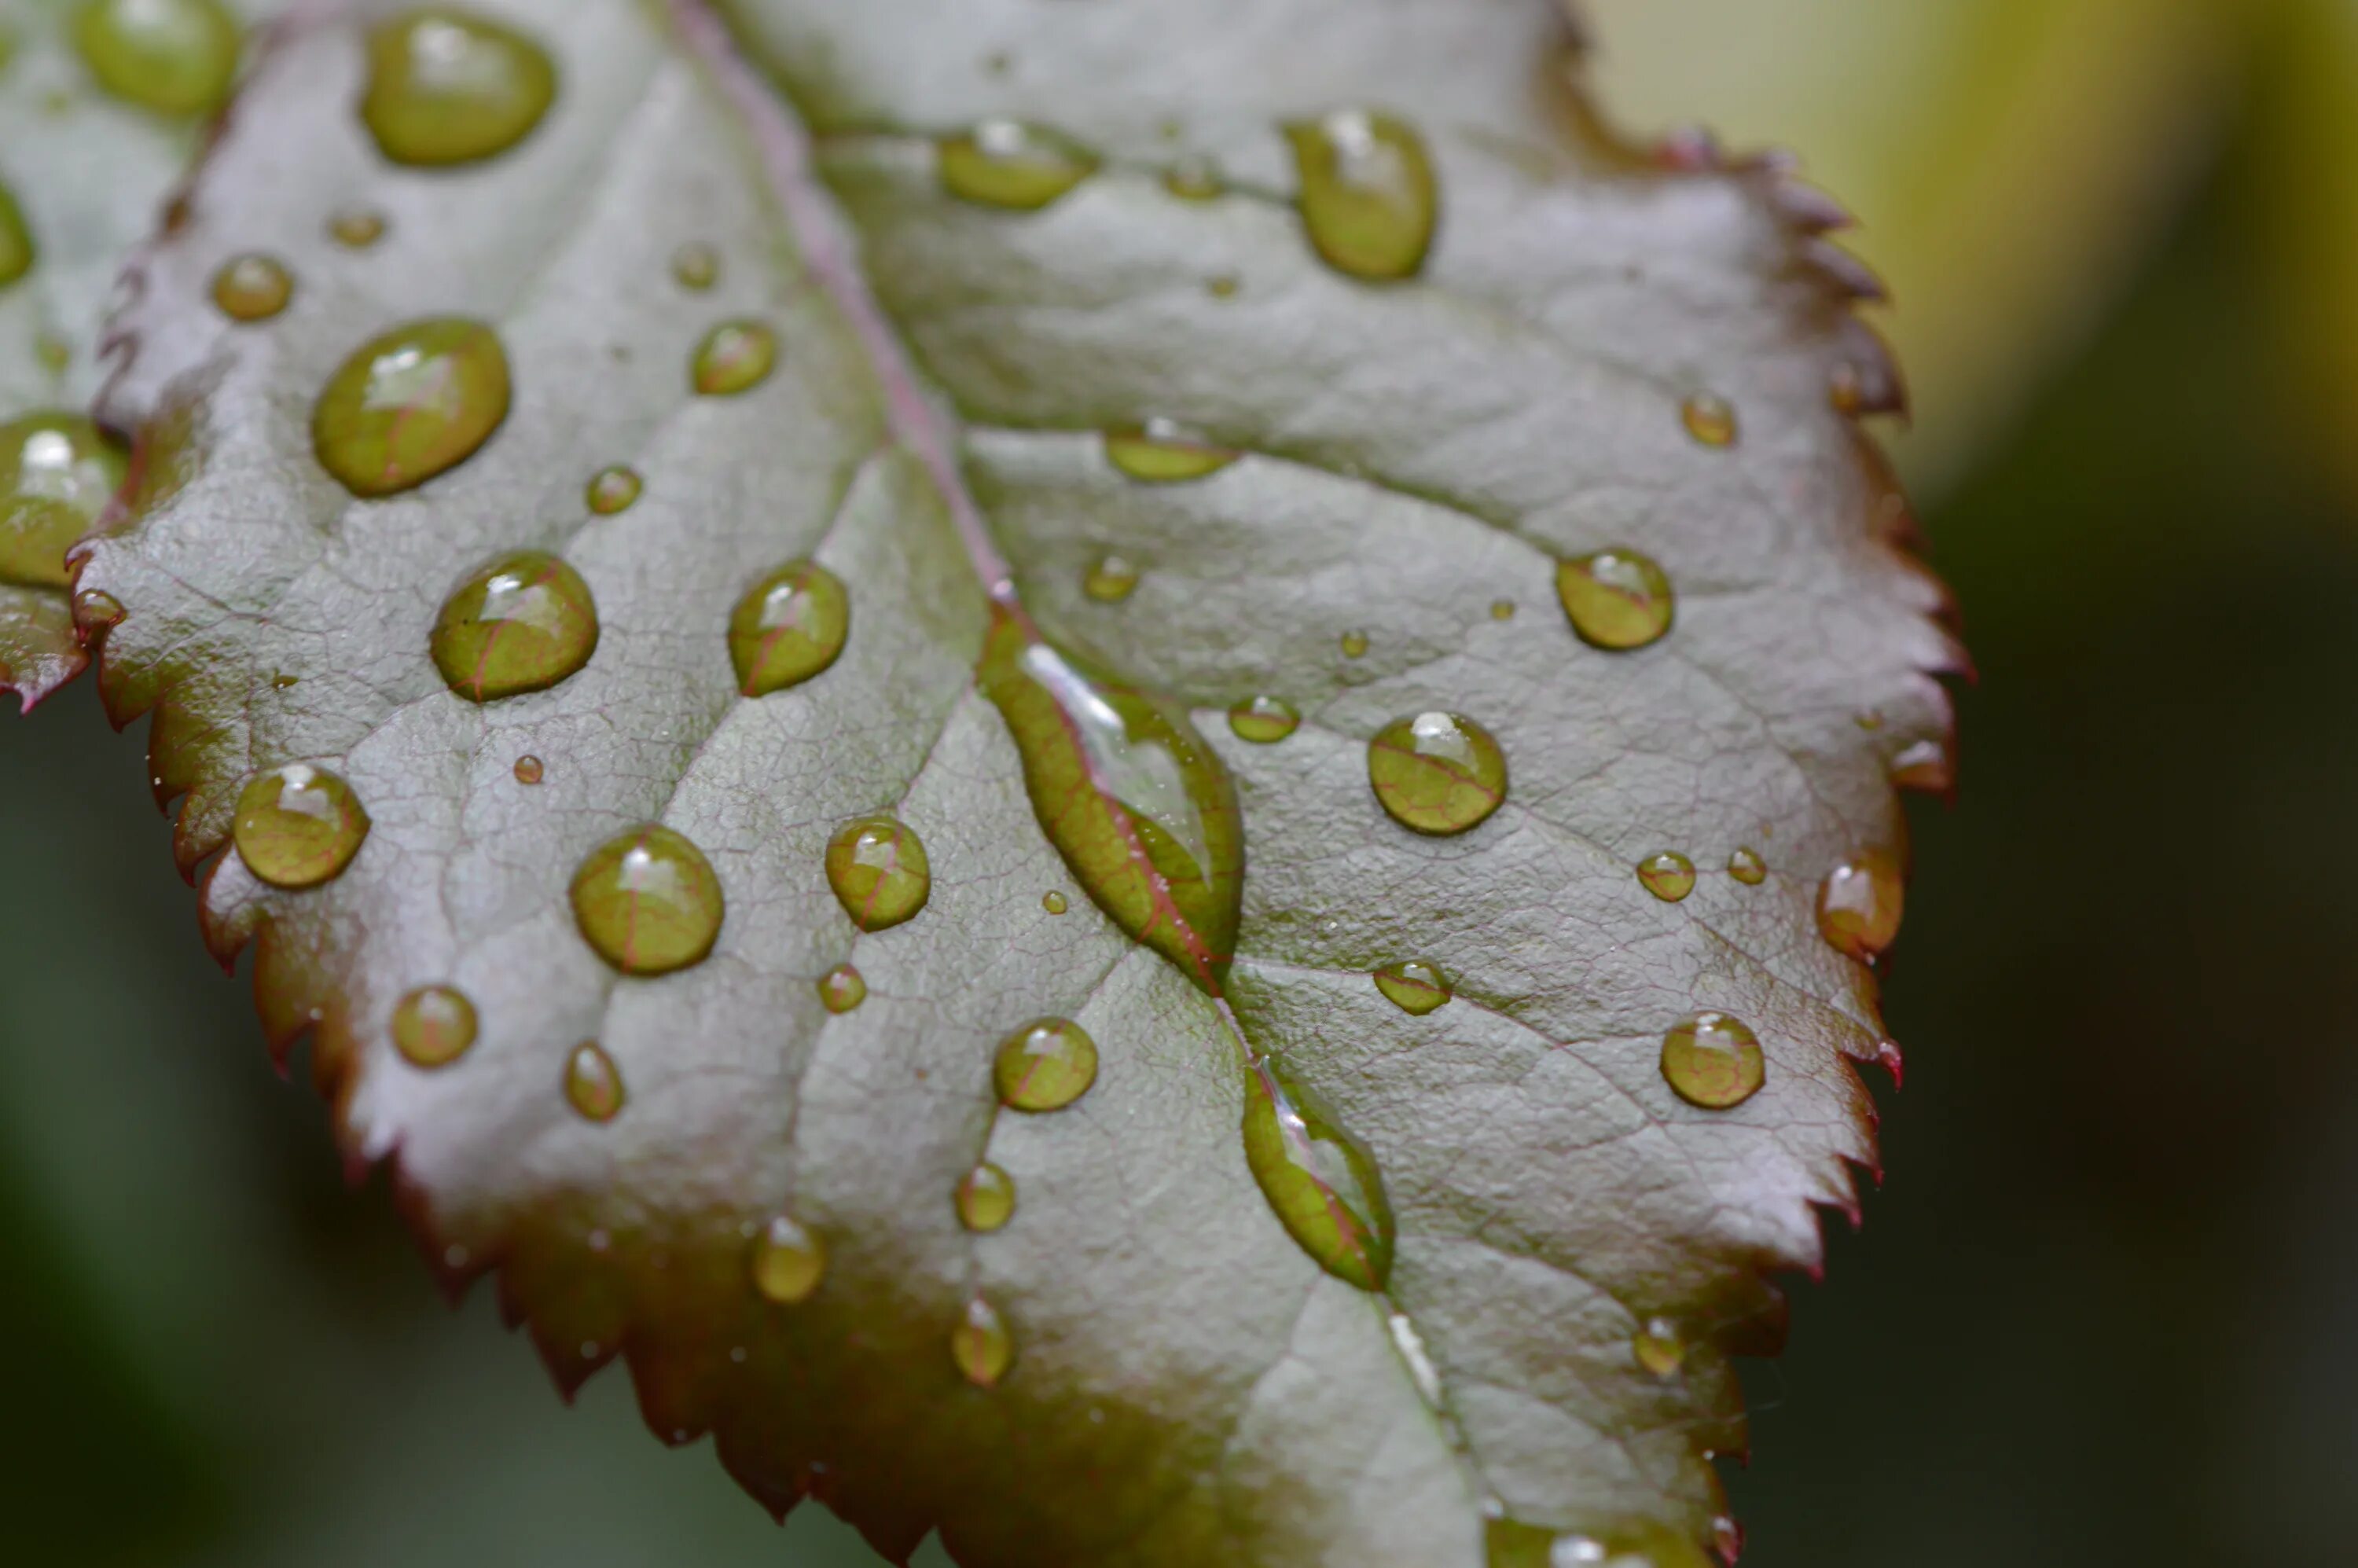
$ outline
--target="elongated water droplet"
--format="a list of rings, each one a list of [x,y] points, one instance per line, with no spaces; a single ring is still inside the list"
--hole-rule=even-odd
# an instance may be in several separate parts
[[[796,1305],[811,1297],[824,1279],[827,1263],[826,1249],[820,1238],[790,1216],[781,1214],[772,1218],[756,1238],[752,1250],[751,1270],[755,1289],[768,1301],[782,1305]]]
[[[470,574],[444,602],[430,637],[430,652],[438,670],[454,693],[479,703],[552,687],[584,666],[599,643],[600,623],[588,585],[568,563],[546,552],[520,551],[496,557]]]
[[[1039,210],[1060,199],[1095,171],[1098,161],[1086,148],[1054,131],[1011,120],[992,119],[976,125],[971,131],[942,141],[938,147],[938,168],[942,188],[951,195],[971,202],[1012,210]]]
[[[545,771],[542,760],[535,755],[526,754],[519,757],[514,765],[514,775],[519,783],[527,785],[535,785],[542,782]]]
[[[1093,1039],[1077,1024],[1064,1019],[1042,1018],[1016,1030],[1002,1041],[994,1058],[994,1085],[1001,1102],[1011,1108],[1030,1112],[1054,1111],[1071,1105],[1091,1087],[1098,1072],[1098,1055]]]
[[[1023,759],[1026,788],[1042,828],[1097,903],[1130,935],[1163,953],[1207,992],[1217,995],[1234,949],[1243,873],[1242,827],[1233,786],[1217,757],[1195,731],[1184,708],[1094,669],[1040,639],[1014,616],[1000,611],[986,643],[979,674],[983,688],[1001,711]]]
[[[370,248],[382,239],[386,230],[386,221],[382,213],[367,209],[344,209],[332,214],[328,225],[330,234],[338,243],[350,249],[363,250]]]
[[[1673,903],[1682,901],[1693,892],[1696,879],[1695,868],[1686,856],[1674,852],[1661,852],[1639,862],[1637,870],[1641,883],[1658,898]]]
[[[721,258],[717,249],[706,242],[692,242],[682,245],[675,252],[672,260],[672,272],[675,278],[683,287],[700,292],[711,288],[719,280],[721,270]]]
[[[757,320],[733,320],[714,327],[698,345],[691,361],[691,382],[697,393],[708,395],[736,395],[745,393],[767,379],[775,365],[778,343],[773,328]]]
[[[1872,850],[1852,857],[1835,867],[1820,887],[1816,914],[1822,935],[1836,949],[1860,960],[1874,962],[1889,947],[1898,934],[1903,912],[1904,881],[1896,858],[1883,850]]]
[[[1189,201],[1204,201],[1216,199],[1223,193],[1224,184],[1218,164],[1206,155],[1190,155],[1172,165],[1163,175],[1163,185],[1171,194]]]
[[[601,1123],[611,1120],[622,1109],[627,1096],[617,1065],[596,1041],[584,1041],[568,1057],[563,1086],[566,1098],[576,1112],[590,1120]]]
[[[859,1007],[867,996],[867,986],[859,969],[847,962],[828,971],[817,984],[823,1005],[830,1013],[838,1014],[849,1012]]]
[[[272,256],[250,253],[233,257],[215,273],[211,285],[211,297],[223,314],[240,322],[260,321],[276,317],[285,309],[293,296],[294,279],[284,265]]]
[[[1736,416],[1732,406],[1715,395],[1700,395],[1687,398],[1682,407],[1682,421],[1691,437],[1698,443],[1712,448],[1725,448],[1734,445],[1737,436]]]
[[[1641,1368],[1657,1378],[1670,1378],[1681,1368],[1686,1355],[1686,1344],[1678,1325],[1669,1317],[1654,1316],[1645,1320],[1632,1338],[1633,1356]]]
[[[510,406],[511,384],[507,358],[496,334],[482,323],[460,318],[431,318],[410,322],[381,334],[355,350],[329,381],[314,409],[312,429],[314,450],[323,467],[356,496],[377,498],[414,487],[454,467],[477,451],[505,419]]]
[[[221,0],[85,0],[74,18],[74,42],[95,80],[111,95],[157,113],[175,115],[204,114],[217,108],[227,96],[236,72],[241,44],[238,22]]]
[[[34,240],[16,199],[5,182],[0,182],[0,288],[5,288],[21,278],[32,268],[37,254]]]
[[[758,580],[737,603],[730,622],[728,642],[741,692],[751,698],[800,684],[830,667],[844,647],[849,629],[849,596],[841,580],[821,565],[804,559],[788,563]]]
[[[1729,874],[1737,881],[1748,886],[1760,884],[1768,876],[1768,868],[1760,856],[1750,848],[1739,848],[1731,853],[1727,868]]]
[[[463,10],[424,5],[398,14],[371,29],[368,40],[369,79],[360,109],[362,120],[384,157],[397,164],[437,167],[474,162],[514,146],[537,125],[555,98],[557,83],[555,65],[541,46],[514,30]]]
[[[847,914],[863,931],[881,931],[907,921],[922,910],[930,894],[930,865],[924,844],[914,831],[891,816],[878,816],[849,821],[831,837],[824,860],[829,882]]]
[[[1300,208],[1310,243],[1328,265],[1352,276],[1378,281],[1407,278],[1421,270],[1433,237],[1438,207],[1437,185],[1422,140],[1412,127],[1389,115],[1347,109],[1285,127],[1297,164]]]
[[[1397,719],[1370,740],[1368,753],[1368,779],[1379,801],[1393,819],[1418,832],[1440,837],[1466,832],[1489,816],[1507,797],[1508,773],[1505,759],[1494,738],[1479,724],[1460,715],[1433,711]]]
[[[1259,1063],[1249,1067],[1242,1131],[1249,1165],[1284,1227],[1323,1269],[1367,1291],[1381,1290],[1388,1277],[1393,1249],[1393,1220],[1373,1156],[1314,1095],[1280,1076],[1271,1064]]]
[[[1097,557],[1083,575],[1083,589],[1087,597],[1100,602],[1111,603],[1125,600],[1137,587],[1140,576],[1138,568],[1123,557],[1109,552]]]
[[[1452,1000],[1453,992],[1447,979],[1438,968],[1421,960],[1403,960],[1373,970],[1374,984],[1386,998],[1405,1011],[1419,1016],[1432,1012]]]
[[[1682,1098],[1704,1108],[1725,1109],[1741,1104],[1759,1089],[1765,1080],[1765,1058],[1753,1031],[1740,1021],[1722,1012],[1704,1011],[1682,1021],[1666,1034],[1660,1062],[1665,1079]]]
[[[1043,907],[1050,915],[1060,915],[1067,912],[1068,903],[1062,892],[1052,890],[1043,897]]]
[[[951,1355],[956,1365],[969,1382],[985,1389],[994,1387],[1007,1373],[1013,1357],[1013,1339],[1000,1313],[979,1294],[968,1299],[951,1337]]]
[[[1131,479],[1151,483],[1174,483],[1198,480],[1223,470],[1238,460],[1238,451],[1193,438],[1170,420],[1151,419],[1142,427],[1122,427],[1107,431],[1103,438],[1105,454],[1110,465]]]
[[[458,1059],[474,1044],[478,1030],[477,1012],[469,998],[452,987],[438,985],[414,989],[400,999],[392,1016],[392,1037],[400,1055],[423,1069],[443,1066]]]
[[[1560,563],[1557,572],[1558,593],[1575,633],[1590,645],[1611,651],[1626,651],[1644,646],[1664,636],[1673,622],[1674,592],[1665,571],[1649,557],[1626,549],[1607,549]]]
[[[1368,638],[1363,631],[1348,630],[1342,634],[1340,640],[1340,650],[1347,658],[1357,659],[1365,655],[1369,646]]]
[[[1016,1188],[1013,1179],[997,1164],[986,1162],[977,1165],[961,1181],[956,1192],[956,1207],[962,1222],[970,1231],[990,1232],[1001,1228],[1012,1218],[1016,1206]]]
[[[570,885],[570,901],[581,934],[604,960],[624,973],[644,976],[665,973],[698,963],[710,952],[726,913],[722,890],[715,871],[693,841],[667,827],[650,824],[612,838],[584,860]]]
[[[1232,708],[1228,714],[1229,728],[1238,739],[1257,744],[1271,744],[1289,738],[1300,725],[1300,715],[1293,706],[1281,698],[1270,696],[1257,696]]]
[[[367,814],[342,777],[308,764],[296,763],[255,776],[241,792],[233,819],[233,838],[241,859],[256,878],[279,888],[302,889],[323,883],[342,872],[367,837],[371,824]]]
[[[33,413],[0,425],[0,582],[63,589],[72,579],[65,560],[67,550],[93,526],[124,477],[127,459],[120,445],[83,416],[60,411]]]
[[[625,465],[614,465],[601,470],[591,478],[585,489],[585,503],[592,513],[601,515],[612,515],[626,511],[637,502],[643,491],[643,480],[636,470]]]

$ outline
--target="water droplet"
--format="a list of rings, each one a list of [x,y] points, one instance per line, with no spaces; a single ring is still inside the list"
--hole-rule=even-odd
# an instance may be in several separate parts
[[[1260,1062],[1249,1067],[1242,1131],[1249,1166],[1285,1228],[1323,1269],[1367,1291],[1381,1290],[1388,1277],[1393,1248],[1393,1221],[1373,1156],[1314,1095],[1279,1076],[1271,1065]]]
[[[774,331],[763,322],[735,319],[712,328],[696,349],[691,362],[692,384],[698,393],[708,395],[737,395],[763,383],[773,370],[778,350]]]
[[[1642,1368],[1657,1378],[1668,1378],[1675,1374],[1682,1365],[1686,1355],[1686,1345],[1678,1325],[1668,1317],[1655,1316],[1645,1320],[1632,1338],[1634,1358]]]
[[[1368,638],[1364,632],[1354,629],[1341,634],[1339,646],[1345,657],[1356,660],[1365,655],[1369,646]]]
[[[1340,109],[1314,121],[1286,126],[1297,163],[1300,206],[1310,243],[1328,265],[1355,277],[1392,281],[1414,276],[1423,264],[1434,230],[1438,201],[1435,179],[1422,139],[1412,128],[1390,115]]]
[[[462,318],[431,318],[406,323],[367,341],[351,354],[327,384],[313,411],[313,448],[322,466],[357,497],[380,497],[409,489],[450,469],[472,455],[505,420],[512,393],[508,362],[500,341],[488,326]]]
[[[211,112],[226,99],[237,69],[241,42],[237,20],[219,0],[84,0],[74,18],[74,42],[101,88],[119,99],[165,114],[191,115]]]
[[[1098,161],[1093,154],[1058,133],[1011,120],[995,119],[983,122],[968,133],[943,140],[938,148],[939,178],[944,189],[957,198],[984,205],[1018,210],[1039,210],[1060,199],[1096,170]]]
[[[42,367],[54,375],[61,375],[72,362],[72,349],[63,340],[51,334],[44,332],[37,335],[35,341],[35,353]]]
[[[1061,915],[1067,912],[1068,904],[1065,896],[1059,891],[1052,890],[1043,896],[1043,908],[1051,915]]]
[[[1421,1016],[1431,1013],[1452,1000],[1453,992],[1445,975],[1434,966],[1420,960],[1403,960],[1373,970],[1373,980],[1379,992],[1407,1013]]]
[[[978,1294],[968,1301],[951,1337],[951,1355],[959,1370],[972,1384],[987,1389],[995,1386],[1004,1376],[1012,1361],[1013,1346],[1011,1333],[998,1311]]]
[[[384,156],[396,164],[439,167],[478,161],[512,148],[538,124],[557,94],[556,67],[541,46],[514,30],[463,11],[436,6],[406,10],[371,29],[368,40],[369,79],[360,109],[362,120]]]
[[[1745,1542],[1745,1532],[1740,1523],[1731,1516],[1723,1515],[1714,1517],[1712,1525],[1714,1548],[1725,1568],[1734,1568],[1741,1557]]]
[[[1731,854],[1727,867],[1729,874],[1737,881],[1748,886],[1756,886],[1764,881],[1768,874],[1768,868],[1760,856],[1750,848],[1739,848]]]
[[[1904,882],[1897,858],[1882,850],[1872,850],[1853,857],[1837,865],[1822,884],[1817,903],[1818,924],[1823,937],[1836,949],[1860,960],[1875,962],[1898,936],[1902,918]]]
[[[519,757],[514,765],[514,775],[519,783],[527,785],[535,785],[542,782],[545,771],[542,760],[535,755],[526,754]]]
[[[370,817],[345,781],[335,773],[298,762],[255,776],[242,790],[234,815],[233,838],[241,859],[257,878],[278,888],[297,889],[312,887],[337,876],[353,858],[370,830]]]
[[[71,613],[76,629],[86,638],[92,637],[121,622],[125,614],[124,607],[113,595],[103,590],[85,589],[75,593],[71,604]]]
[[[1892,759],[1890,777],[1896,787],[1942,795],[1953,787],[1955,772],[1946,747],[1941,741],[1927,739],[1909,743]]]
[[[930,866],[923,842],[913,829],[890,816],[881,815],[849,821],[832,836],[824,862],[829,881],[847,914],[863,931],[881,931],[908,921],[924,908],[930,892]]]
[[[1038,638],[1026,622],[1001,611],[987,640],[979,674],[985,692],[998,707],[1023,759],[1025,782],[1038,821],[1084,889],[1121,929],[1170,959],[1207,992],[1217,995],[1233,950],[1241,893],[1244,846],[1234,788],[1217,757],[1195,732],[1184,707],[1098,671]]]
[[[568,1058],[564,1077],[564,1095],[575,1111],[588,1119],[600,1123],[611,1120],[622,1110],[626,1093],[617,1065],[596,1041],[586,1041],[578,1045]]]
[[[1113,603],[1126,600],[1137,587],[1140,574],[1137,568],[1122,557],[1109,552],[1098,557],[1085,572],[1083,579],[1084,592],[1091,599],[1100,602]]]
[[[421,1068],[437,1068],[453,1062],[469,1049],[477,1037],[478,1017],[471,1001],[460,991],[447,986],[436,985],[411,990],[400,999],[392,1016],[392,1037],[400,1055]]]
[[[1123,474],[1146,483],[1174,483],[1195,481],[1219,471],[1238,460],[1238,451],[1196,438],[1170,420],[1155,418],[1140,427],[1120,427],[1107,430],[1103,438],[1105,454],[1109,463]]]
[[[648,825],[611,838],[585,860],[571,881],[570,901],[581,935],[606,961],[627,975],[661,975],[698,963],[710,952],[724,920],[724,896],[717,875],[699,849],[683,835],[662,826]]]
[[[1222,300],[1232,298],[1238,295],[1241,287],[1241,280],[1234,275],[1223,274],[1215,276],[1205,282],[1206,290],[1212,297]]]
[[[740,600],[731,614],[728,641],[739,687],[745,697],[757,697],[797,685],[828,669],[844,647],[849,629],[849,597],[843,582],[827,568],[805,558],[782,566],[755,583]]]
[[[1636,552],[1617,547],[1559,563],[1556,587],[1575,633],[1594,647],[1622,652],[1644,646],[1664,636],[1672,623],[1675,596],[1668,576],[1654,559]]]
[[[35,243],[17,200],[5,183],[0,183],[0,288],[4,288],[24,276],[31,269],[37,254]]]
[[[986,1162],[977,1165],[961,1181],[956,1192],[956,1207],[962,1222],[970,1231],[990,1232],[1002,1228],[1012,1217],[1016,1206],[1015,1181],[997,1164]]]
[[[274,690],[283,691],[291,689],[299,684],[300,677],[286,671],[272,675],[270,684]]]
[[[519,551],[493,558],[466,578],[443,604],[430,638],[430,653],[438,670],[454,693],[478,703],[550,687],[584,667],[599,643],[600,622],[588,585],[567,562],[541,551]]]
[[[1512,600],[1502,599],[1494,601],[1490,607],[1490,615],[1493,620],[1503,622],[1511,620],[1516,612],[1516,605]]]
[[[1695,884],[1695,868],[1685,855],[1667,851],[1649,857],[1638,863],[1637,871],[1642,884],[1658,898],[1673,903],[1682,901],[1691,893]]]
[[[1687,431],[1696,442],[1711,448],[1723,449],[1734,445],[1737,436],[1736,416],[1733,406],[1722,398],[1709,395],[1699,395],[1686,399],[1682,407],[1682,416]]]
[[[1043,1018],[1016,1030],[1002,1041],[994,1058],[994,1085],[1001,1102],[1012,1109],[1042,1113],[1065,1108],[1081,1097],[1095,1081],[1099,1059],[1093,1039],[1078,1025],[1065,1019]]]
[[[822,1282],[827,1268],[827,1251],[820,1238],[794,1218],[782,1213],[770,1220],[756,1238],[752,1249],[751,1271],[755,1289],[767,1300],[780,1305],[795,1305],[808,1299]]]
[[[272,256],[250,253],[233,257],[215,273],[211,285],[211,297],[223,314],[242,323],[269,319],[284,311],[291,297],[295,281],[286,266]]]
[[[1380,803],[1395,820],[1418,832],[1438,836],[1464,833],[1489,816],[1507,797],[1507,763],[1494,738],[1482,726],[1458,714],[1432,711],[1395,720],[1371,739],[1368,752],[1368,779]]]
[[[329,222],[329,233],[337,243],[348,248],[358,250],[370,248],[382,239],[386,230],[386,221],[382,213],[368,209],[345,209],[332,214]]]
[[[84,416],[59,411],[33,413],[0,425],[0,582],[63,589],[72,580],[65,559],[68,549],[92,528],[124,480],[128,463],[123,448]]]
[[[585,488],[585,501],[590,512],[601,515],[612,515],[627,510],[637,502],[643,491],[643,480],[636,470],[625,465],[615,465],[598,470]]]
[[[851,1011],[861,1004],[868,993],[864,979],[857,968],[847,962],[828,971],[817,984],[823,1005],[830,1013],[840,1014]]]
[[[1828,391],[1828,401],[1833,410],[1844,416],[1855,417],[1863,412],[1866,402],[1864,379],[1856,366],[1847,363],[1836,365],[1831,375]]]
[[[708,242],[691,242],[679,246],[672,257],[671,268],[674,277],[682,287],[699,292],[711,288],[719,280],[721,270],[721,258],[717,249]]]
[[[1233,707],[1228,713],[1229,728],[1238,739],[1257,744],[1271,744],[1284,740],[1295,732],[1301,721],[1299,712],[1283,698],[1265,695],[1255,697]]]
[[[1682,1098],[1704,1108],[1724,1109],[1741,1104],[1759,1089],[1765,1079],[1765,1061],[1754,1032],[1741,1021],[1716,1011],[1704,1011],[1682,1021],[1666,1034],[1660,1058],[1662,1075]]]
[[[1217,161],[1205,155],[1192,155],[1182,158],[1168,168],[1163,175],[1163,186],[1173,195],[1189,201],[1205,201],[1216,199],[1223,193],[1224,182]]]

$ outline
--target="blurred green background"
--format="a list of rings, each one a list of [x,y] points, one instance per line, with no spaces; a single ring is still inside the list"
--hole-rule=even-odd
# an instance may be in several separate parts
[[[2358,403],[2334,377],[2342,328],[2358,318],[2358,56],[2326,47],[2358,20],[2347,0],[1598,0],[1605,95],[1630,124],[1716,118],[1738,143],[1791,139],[1870,222],[1861,244],[1890,275],[1923,416],[1903,449],[1984,676],[1963,697],[1963,805],[1917,811],[1918,880],[1886,1003],[1910,1066],[1905,1094],[1882,1093],[1889,1179],[1855,1238],[1836,1220],[1828,1286],[1799,1282],[1790,1353],[1753,1368],[1756,1458],[1729,1476],[1759,1568],[2289,1564],[2349,1561],[2341,1510],[2358,1478],[2358,974],[2342,951],[2357,925]],[[22,723],[0,719],[0,1342],[10,1346],[0,1445],[0,1535],[15,1562],[123,1564],[858,1564],[874,1559],[817,1508],[778,1530],[722,1476],[704,1445],[667,1453],[640,1429],[622,1375],[606,1373],[568,1411],[481,1291],[454,1315],[431,1291],[381,1184],[346,1188],[309,1089],[270,1071],[243,991],[209,964],[144,784],[140,737],[111,735],[85,683]],[[1972,170],[1955,196],[1909,168]]]

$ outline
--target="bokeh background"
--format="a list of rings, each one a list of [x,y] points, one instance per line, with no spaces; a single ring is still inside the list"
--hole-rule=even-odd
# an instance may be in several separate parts
[[[1897,296],[1886,319],[1919,390],[1916,429],[1894,433],[1983,673],[1963,698],[1963,804],[1920,808],[1912,908],[1886,1000],[1909,1064],[1905,1094],[1882,1093],[1889,1176],[1858,1236],[1835,1220],[1826,1286],[1799,1281],[1790,1352],[1753,1368],[1755,1459],[1729,1476],[1760,1568],[2300,1564],[2347,1562],[2358,1437],[2358,0],[1593,0],[1602,96],[1636,130],[1700,120],[1737,146],[1788,145],[1866,221],[1856,239]],[[268,1068],[243,987],[211,968],[144,786],[140,736],[111,734],[86,684],[0,735],[0,1539],[20,1563],[199,1565],[751,1564],[849,1568],[876,1560],[815,1507],[779,1530],[724,1479],[704,1446],[667,1453],[640,1429],[622,1375],[609,1371],[568,1411],[481,1292],[454,1314],[431,1290],[379,1184],[346,1188],[309,1089]]]

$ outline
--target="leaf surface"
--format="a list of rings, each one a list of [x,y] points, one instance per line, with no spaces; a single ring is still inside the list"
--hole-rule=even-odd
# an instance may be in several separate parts
[[[967,1563],[1520,1563],[1572,1531],[1668,1568],[1733,1540],[1708,1455],[1745,1446],[1732,1355],[1774,1347],[1783,1308],[1766,1273],[1818,1260],[1818,1205],[1850,1206],[1873,1115],[1850,1061],[1882,1050],[1871,970],[1820,934],[1821,883],[1842,864],[1903,853],[1893,782],[1946,783],[1943,597],[1897,546],[1906,507],[1830,386],[1890,403],[1893,374],[1770,170],[1659,173],[1595,130],[1570,84],[1565,22],[1539,0],[740,1],[505,0],[477,7],[554,57],[556,103],[521,141],[459,167],[394,167],[359,120],[373,5],[308,14],[262,61],[117,326],[132,347],[105,409],[140,434],[132,526],[91,544],[79,584],[125,607],[102,642],[102,688],[118,719],[152,711],[151,756],[222,958],[254,944],[256,995],[276,1046],[309,1035],[352,1157],[391,1160],[434,1260],[454,1284],[489,1270],[566,1387],[624,1354],[658,1434],[699,1437],[770,1507],[817,1494],[897,1558],[935,1528]],[[366,473],[315,452],[315,412],[355,348],[421,319],[495,333],[513,401],[487,427],[479,360],[426,416],[365,430]],[[1578,636],[1557,596],[1566,563],[1639,550],[1675,585],[1669,634],[1618,653]],[[1704,1109],[1664,1068],[1727,1040],[1710,1012],[1748,1024],[1765,1082],[1732,1109]],[[206,304],[206,279],[240,252],[278,255],[300,281],[283,316],[233,325]],[[807,596],[762,640],[746,595],[808,561],[843,587],[840,647]],[[1294,199],[1304,127],[1372,164],[1374,189]],[[1006,1224],[968,1229],[957,1194],[985,1160],[1014,1184]],[[1242,740],[1224,716],[1257,697],[1301,716],[1274,744]],[[1677,850],[1700,869],[1682,901],[1650,892],[1639,863]],[[1439,201],[1429,248],[1399,233],[1421,167]],[[365,207],[385,225],[365,251],[327,239],[327,216]]]

